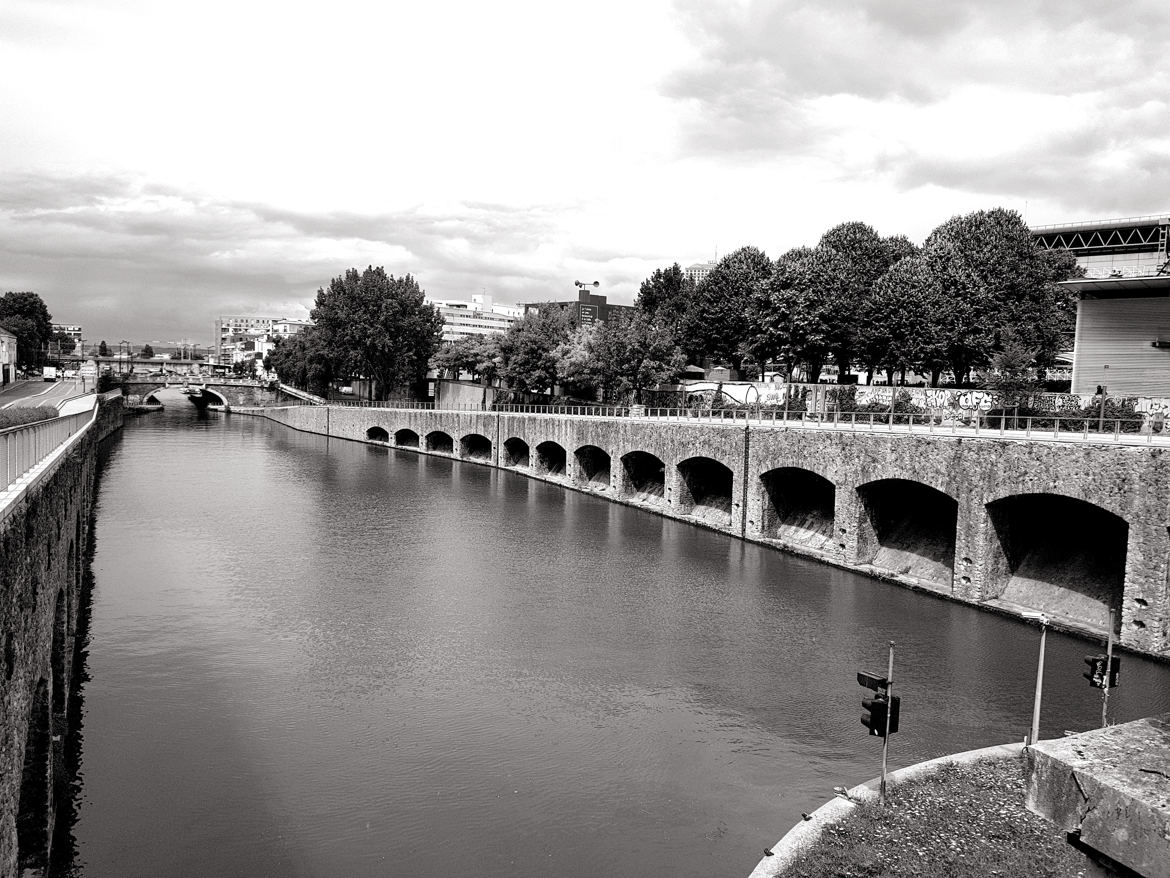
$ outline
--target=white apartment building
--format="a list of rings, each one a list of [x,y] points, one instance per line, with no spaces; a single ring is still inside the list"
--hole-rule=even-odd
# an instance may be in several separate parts
[[[296,334],[306,327],[312,325],[312,321],[275,317],[254,316],[221,316],[215,321],[214,338],[216,362],[220,364],[228,364],[239,361],[242,357],[245,343],[261,341],[270,335],[285,338]],[[254,351],[255,347],[249,347],[248,351]]]
[[[449,342],[464,338],[490,335],[504,332],[523,315],[523,307],[494,304],[491,296],[484,294],[475,294],[470,301],[460,300],[426,300],[437,308],[444,321],[442,341]]]
[[[691,265],[684,269],[684,277],[692,281],[696,284],[700,283],[715,267],[717,263],[712,261],[701,263],[696,263]]]

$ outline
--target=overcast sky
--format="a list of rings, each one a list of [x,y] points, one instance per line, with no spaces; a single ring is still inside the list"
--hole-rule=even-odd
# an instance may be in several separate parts
[[[709,0],[539,0],[281,3],[252,0],[0,0],[0,291],[35,289],[58,321],[84,324],[86,338],[208,342],[217,313],[305,317],[317,289],[350,266],[381,265],[394,274],[413,273],[433,298],[464,298],[485,291],[503,303],[573,296],[573,280],[595,281],[613,301],[631,302],[642,279],[657,266],[701,261],[751,243],[775,257],[855,218],[918,241],[955,213],[1000,205],[1018,210],[1033,224],[1170,211],[1165,171],[1170,154],[1169,7],[1154,0],[984,0],[980,4],[901,0],[713,2]]]

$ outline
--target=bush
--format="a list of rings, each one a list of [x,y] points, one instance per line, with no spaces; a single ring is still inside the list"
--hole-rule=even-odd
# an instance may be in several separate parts
[[[36,407],[18,407],[0,410],[0,429],[5,429],[58,417],[58,412],[56,408],[49,406],[38,406]]]

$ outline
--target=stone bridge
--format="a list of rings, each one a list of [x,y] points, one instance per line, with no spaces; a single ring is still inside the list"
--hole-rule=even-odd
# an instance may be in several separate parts
[[[268,382],[249,379],[203,378],[162,378],[130,377],[122,381],[123,392],[129,403],[157,404],[156,392],[167,389],[190,391],[189,398],[192,403],[201,408],[210,405],[230,409],[235,406],[271,405],[288,398]]]
[[[1166,448],[1031,440],[802,430],[763,425],[669,422],[651,419],[341,407],[302,406],[265,410],[264,415],[298,429],[508,469],[961,601],[1010,613],[1042,611],[1058,626],[1101,635],[1113,610],[1122,645],[1169,658],[1170,462]]]

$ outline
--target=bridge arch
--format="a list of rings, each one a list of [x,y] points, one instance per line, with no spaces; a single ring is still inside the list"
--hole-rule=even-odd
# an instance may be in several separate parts
[[[665,476],[665,463],[655,455],[641,450],[636,450],[623,455],[620,460],[622,466],[619,489],[622,495],[635,500],[655,505],[666,505]]]
[[[370,441],[383,442],[388,442],[390,437],[388,432],[384,427],[378,426],[371,426],[365,431],[366,439]]]
[[[420,447],[420,438],[418,433],[411,429],[404,428],[396,431],[394,435],[394,442],[396,446],[406,448],[414,448],[416,449]]]
[[[567,454],[565,448],[554,441],[546,441],[538,444],[535,449],[536,455],[534,470],[537,473],[550,476],[560,476],[564,474],[567,462]]]
[[[813,549],[824,549],[834,539],[835,487],[832,481],[810,470],[797,467],[779,467],[764,472],[760,477],[760,488],[762,494],[760,532],[762,536]]]
[[[679,489],[674,499],[676,507],[680,513],[690,515],[721,526],[730,526],[734,488],[734,473],[726,465],[712,458],[699,456],[685,459],[678,464]]]
[[[949,495],[922,482],[897,478],[869,481],[856,488],[859,501],[858,561],[893,574],[906,575],[935,585],[948,592],[952,590],[958,510],[957,501]]]
[[[453,438],[447,432],[437,430],[427,433],[425,441],[426,441],[425,450],[429,452],[441,454],[452,455],[454,447]]]
[[[477,433],[471,433],[462,437],[460,441],[460,457],[466,459],[487,462],[491,460],[492,452],[492,442],[487,437]]]
[[[611,457],[609,453],[597,446],[591,445],[584,445],[577,449],[574,454],[577,464],[577,481],[596,490],[608,490],[611,482]]]
[[[1119,623],[1125,578],[1129,529],[1128,521],[1096,504],[1061,494],[1041,492],[1012,495],[995,500],[985,505],[990,520],[987,575],[983,597],[1058,616],[1064,616],[1103,630],[1108,626],[1109,609],[1115,610],[1115,626]]]
[[[511,437],[503,443],[502,465],[509,468],[528,468],[530,464],[530,451],[528,443],[519,437]]]

